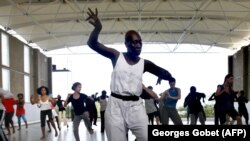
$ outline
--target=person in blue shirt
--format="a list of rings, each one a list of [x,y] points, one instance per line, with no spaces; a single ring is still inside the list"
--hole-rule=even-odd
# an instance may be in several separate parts
[[[181,92],[180,88],[176,87],[176,82],[175,78],[173,78],[169,80],[169,82],[170,88],[163,92],[161,99],[164,99],[164,106],[166,109],[165,116],[166,118],[161,120],[167,120],[164,122],[163,123],[168,125],[169,123],[169,119],[171,119],[175,125],[183,125],[181,118],[176,108],[176,105],[178,101],[181,97]]]

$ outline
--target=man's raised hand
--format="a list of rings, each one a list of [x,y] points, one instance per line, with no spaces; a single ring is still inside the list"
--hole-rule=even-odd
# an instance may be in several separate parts
[[[89,7],[87,12],[88,16],[86,20],[87,21],[95,27],[95,28],[100,29],[102,28],[102,25],[98,17],[98,11],[96,7],[95,10],[95,14]]]

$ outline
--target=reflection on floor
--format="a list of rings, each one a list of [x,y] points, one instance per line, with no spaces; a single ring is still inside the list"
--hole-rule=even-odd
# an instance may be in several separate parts
[[[62,126],[61,132],[60,130],[59,133],[58,137],[54,137],[55,133],[52,129],[52,132],[47,132],[48,129],[46,125],[46,138],[42,140],[40,140],[41,134],[41,132],[40,123],[34,124],[29,125],[28,129],[25,128],[25,126],[22,126],[22,128],[19,132],[17,129],[15,133],[11,135],[7,135],[7,136],[9,140],[10,141],[75,141],[74,134],[73,136],[72,122],[69,122],[69,128],[65,127],[67,126]],[[100,131],[100,122],[97,122],[97,126],[93,125],[94,133],[91,135],[88,133],[86,129],[83,121],[82,121],[79,127],[79,134],[81,141],[108,141],[105,133],[102,134]],[[129,141],[133,141],[136,139],[135,138],[130,131],[129,134]]]

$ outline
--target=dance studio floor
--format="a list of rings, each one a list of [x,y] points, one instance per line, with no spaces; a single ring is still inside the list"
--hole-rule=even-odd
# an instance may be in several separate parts
[[[59,133],[58,137],[55,137],[54,134],[55,133],[52,129],[52,132],[48,133],[47,126],[46,127],[46,138],[42,140],[40,140],[41,135],[41,131],[40,124],[41,123],[31,124],[29,126],[27,130],[24,125],[22,128],[19,132],[17,129],[15,133],[11,135],[7,135],[7,139],[8,137],[9,141],[75,141],[74,134],[73,136],[72,122],[69,122],[69,128],[65,127],[67,126],[62,127],[61,131],[59,131]],[[86,129],[83,121],[82,121],[79,127],[79,134],[81,141],[108,141],[106,135],[106,133],[102,134],[100,131],[100,123],[98,120],[97,125],[98,126],[93,125],[94,133],[91,135],[88,133]],[[133,141],[136,139],[135,138],[130,131],[129,134],[129,141]]]
[[[55,137],[54,134],[55,133],[52,129],[52,132],[48,133],[48,129],[46,125],[46,138],[42,140],[40,140],[41,134],[41,132],[40,123],[30,124],[27,130],[24,125],[20,131],[18,131],[17,129],[15,133],[11,135],[7,135],[7,139],[8,137],[9,141],[75,141],[74,134],[73,136],[72,122],[69,122],[69,128],[68,128],[65,126],[62,127],[61,131],[59,131],[59,133],[58,137]],[[103,135],[100,131],[100,122],[98,118],[97,126],[93,125],[94,133],[91,135],[88,133],[86,129],[83,120],[81,123],[79,127],[79,134],[81,141],[108,141],[105,132]],[[133,141],[135,140],[135,136],[130,132],[129,133],[129,140],[127,141]],[[210,120],[206,121],[206,124],[209,125],[213,124],[213,119],[208,119]],[[183,118],[183,123],[186,124],[186,120],[184,119]],[[171,121],[170,124],[173,124]]]

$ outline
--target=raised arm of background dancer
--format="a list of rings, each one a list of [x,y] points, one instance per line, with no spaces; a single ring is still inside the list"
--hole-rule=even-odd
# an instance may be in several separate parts
[[[98,53],[106,57],[112,59],[110,60],[115,61],[117,57],[118,59],[119,52],[116,50],[112,48],[107,47],[98,41],[99,33],[100,33],[102,29],[102,25],[100,19],[98,17],[98,11],[99,10],[95,9],[95,14],[89,7],[88,9],[88,13],[87,11],[88,17],[86,20],[87,21],[92,25],[94,26],[94,28],[90,35],[88,40],[87,43],[89,47]]]
[[[32,105],[34,104],[38,104],[39,102],[39,96],[38,96],[35,94],[33,94],[32,96],[31,94],[30,101]]]
[[[73,94],[68,94],[68,95],[65,101],[64,102],[64,107],[66,107],[68,103],[68,101],[69,97]]]
[[[208,101],[216,100],[215,99],[215,92],[209,97]]]
[[[185,98],[183,106],[186,107],[187,107],[190,99],[190,95],[187,95]]]
[[[168,92],[167,90],[165,91],[160,94],[160,98],[158,100],[164,99],[166,96],[167,98]]]
[[[222,85],[218,85],[217,88],[216,93],[215,91],[215,96],[217,96],[221,95],[224,91],[223,86]]]
[[[242,95],[242,91],[240,91],[240,95],[237,97],[236,98],[236,99],[239,103],[241,101],[245,103],[248,103],[248,98]]]
[[[203,100],[203,103],[205,103],[205,99],[206,97],[205,93],[198,93]]]
[[[98,93],[97,91],[94,95],[94,101],[98,101],[99,99],[99,97],[97,97]]]
[[[54,106],[56,105],[56,100],[53,98],[49,98],[49,102]]]
[[[158,95],[152,90],[148,88],[143,85],[143,89],[152,97],[155,99],[158,99]]]
[[[149,72],[155,75],[159,78],[165,80],[170,80],[172,77],[172,75],[166,70],[156,65],[152,62],[148,60],[145,60],[145,63],[144,72]],[[159,83],[160,85],[160,82]]]

